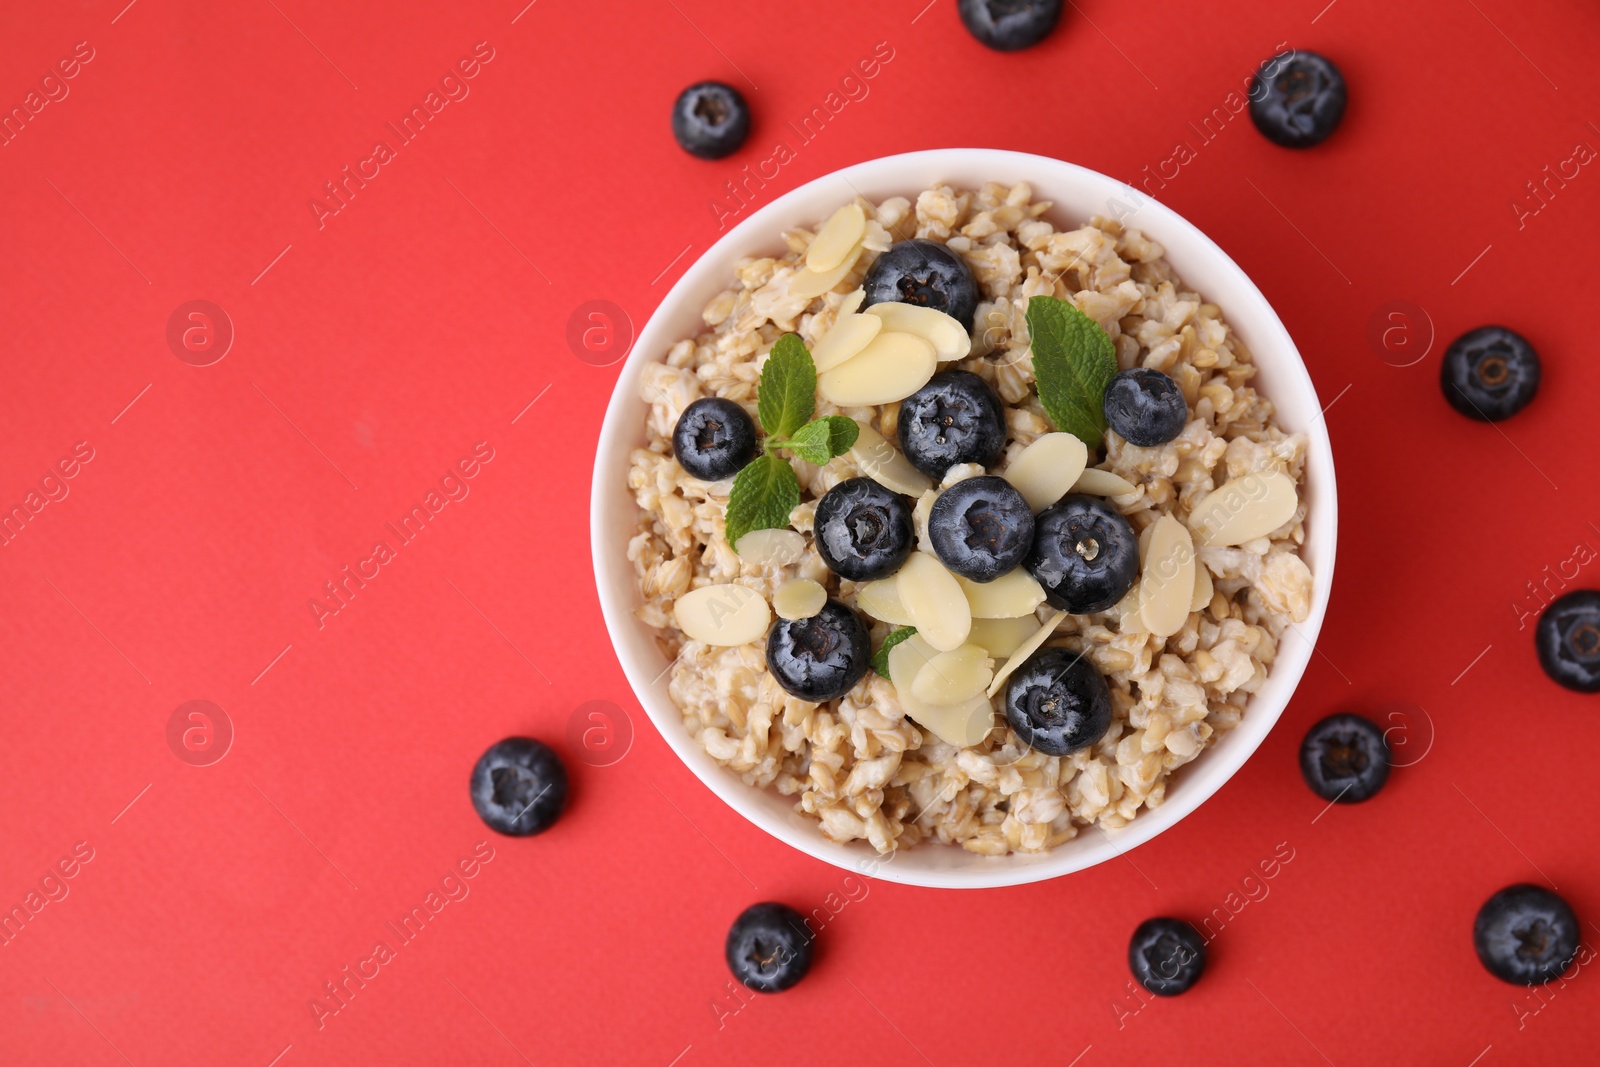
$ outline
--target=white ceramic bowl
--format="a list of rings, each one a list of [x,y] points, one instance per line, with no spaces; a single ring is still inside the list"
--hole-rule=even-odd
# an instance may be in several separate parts
[[[1309,661],[1328,604],[1334,568],[1337,506],[1333,457],[1316,390],[1288,332],[1256,286],[1216,244],[1175,212],[1105,175],[1052,158],[990,149],[946,149],[903,154],[861,163],[809,182],[756,211],[722,237],[673,286],[639,334],[617,380],[600,435],[592,491],[592,547],[599,598],[613,645],[636,696],[667,743],[710,789],[755,825],[797,849],[839,867],[908,884],[949,888],[976,888],[1020,884],[1078,871],[1124,853],[1178,823],[1222,786],[1259,746],[1284,710]],[[1266,683],[1250,700],[1243,720],[1176,775],[1161,806],[1142,812],[1123,829],[1110,832],[1088,830],[1047,854],[985,857],[954,847],[925,842],[885,860],[863,842],[838,844],[824,837],[817,822],[794,812],[793,799],[747,785],[734,773],[717,764],[686,731],[667,690],[666,663],[634,609],[642,602],[625,546],[637,529],[638,509],[626,484],[630,451],[644,442],[645,406],[638,396],[639,377],[646,362],[661,360],[672,343],[705,329],[700,313],[707,302],[731,283],[740,256],[782,253],[784,228],[815,225],[857,193],[877,202],[894,194],[910,197],[938,181],[973,189],[989,181],[1030,183],[1037,198],[1052,201],[1056,225],[1079,224],[1095,214],[1117,215],[1162,244],[1179,277],[1221,308],[1224,318],[1248,346],[1260,370],[1254,384],[1275,403],[1282,426],[1310,436],[1307,470],[1308,520],[1303,555],[1315,577],[1311,616],[1284,637]]]

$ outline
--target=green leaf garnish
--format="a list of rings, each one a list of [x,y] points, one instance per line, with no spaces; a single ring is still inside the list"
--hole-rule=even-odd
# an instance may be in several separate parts
[[[855,444],[859,434],[859,426],[854,420],[844,416],[834,415],[814,420],[799,428],[790,439],[782,440],[769,440],[767,446],[769,450],[780,447],[788,449],[812,464],[821,465],[846,452]]]
[[[1103,408],[1104,391],[1118,370],[1114,343],[1099,324],[1079,310],[1068,300],[1047,296],[1030,297],[1026,317],[1031,340],[1035,378],[1041,403],[1058,429],[1076,435],[1091,451],[1100,446],[1106,427]]]
[[[759,529],[779,529],[789,526],[791,512],[800,503],[800,490],[797,477],[788,461],[770,454],[761,454],[739,471],[732,486],[726,516],[726,534],[728,541],[736,550],[739,539],[748,532]]]
[[[889,633],[876,653],[872,657],[872,665],[875,671],[882,677],[886,679],[890,678],[888,667],[888,654],[895,646],[917,633],[916,628],[912,626],[903,626]]]
[[[785,334],[775,343],[763,368],[758,388],[758,417],[764,431],[771,437],[788,438],[801,428],[814,413],[817,378],[814,364],[802,340],[795,334]]]

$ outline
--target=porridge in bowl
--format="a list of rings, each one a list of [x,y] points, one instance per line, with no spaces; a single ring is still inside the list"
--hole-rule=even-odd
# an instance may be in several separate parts
[[[1255,366],[1216,308],[1173,274],[1158,244],[1109,219],[1060,230],[1026,184],[972,190],[935,186],[915,197],[846,203],[814,229],[785,232],[783,255],[743,259],[730,285],[704,308],[704,331],[680,341],[641,375],[648,444],[633,451],[628,482],[641,511],[629,552],[642,591],[639,612],[670,664],[665,683],[690,737],[754,788],[776,789],[835,841],[865,840],[880,852],[936,841],[991,855],[1046,851],[1093,825],[1111,830],[1162,803],[1170,776],[1238,722],[1272,667],[1283,632],[1311,613],[1312,574],[1302,558],[1306,437],[1278,427],[1271,402],[1251,388]]]

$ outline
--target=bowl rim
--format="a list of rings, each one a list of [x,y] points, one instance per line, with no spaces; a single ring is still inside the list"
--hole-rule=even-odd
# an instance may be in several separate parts
[[[1316,506],[1308,510],[1307,529],[1321,556],[1313,573],[1313,601],[1308,619],[1289,628],[1303,640],[1281,642],[1268,681],[1283,695],[1264,707],[1260,693],[1250,695],[1249,712],[1226,736],[1226,751],[1201,753],[1210,771],[1185,769],[1184,787],[1114,831],[1095,827],[1101,839],[1076,847],[1086,834],[1047,853],[980,858],[986,865],[964,871],[893,862],[902,852],[881,856],[860,841],[842,844],[824,837],[815,820],[797,821],[747,801],[769,790],[746,784],[738,774],[716,763],[683,727],[681,713],[658,682],[663,674],[633,650],[624,629],[646,626],[632,614],[638,602],[637,580],[625,555],[607,551],[615,533],[604,520],[619,488],[626,492],[626,467],[616,468],[642,437],[643,425],[630,415],[643,365],[657,361],[678,339],[667,322],[686,300],[697,299],[696,311],[729,284],[729,250],[749,255],[776,242],[783,227],[802,223],[795,211],[825,190],[894,185],[904,197],[948,179],[939,175],[980,165],[989,173],[1047,185],[1052,170],[1061,180],[1099,186],[1111,203],[1134,204],[1138,229],[1167,247],[1178,234],[1208,263],[1206,293],[1224,287],[1236,290],[1225,308],[1230,329],[1248,321],[1252,360],[1278,382],[1270,392],[1299,390],[1320,412],[1323,408],[1308,370],[1284,324],[1250,277],[1204,232],[1151,195],[1089,168],[1038,154],[986,148],[945,148],[903,153],[861,162],[818,176],[774,198],[729,229],[685,270],[653,310],[622,362],[604,416],[591,474],[590,529],[597,592],[609,637],[636,699],[670,748],[694,775],[735,812],[787,845],[843,870],[904,884],[941,888],[988,888],[1026,884],[1079,871],[1120,856],[1176,825],[1222,788],[1261,745],[1293,697],[1314,652],[1331,593],[1337,545],[1337,491],[1331,442],[1320,414],[1296,429],[1308,435],[1306,473]]]

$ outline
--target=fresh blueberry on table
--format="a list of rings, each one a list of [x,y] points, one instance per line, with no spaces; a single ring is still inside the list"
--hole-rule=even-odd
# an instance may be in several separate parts
[[[928,516],[928,535],[935,553],[950,571],[976,582],[990,582],[1017,567],[1031,546],[1034,532],[1034,516],[1021,492],[1003,478],[987,475],[962,480],[937,497]]]
[[[1491,896],[1477,913],[1473,931],[1474,946],[1481,963],[1494,976],[1506,982],[1518,985],[1544,984],[1560,976],[1575,959],[1579,943],[1579,924],[1575,913],[1563,898],[1543,887],[1530,884],[1518,884],[1503,889]]]
[[[943,244],[932,240],[913,239],[894,243],[872,263],[864,278],[864,307],[880,303],[899,302],[934,308],[955,319],[970,332],[979,298],[979,289],[971,270],[962,258]]]
[[[774,993],[790,989],[804,977],[812,965],[814,953],[814,936],[805,924],[805,918],[793,908],[780,903],[766,902],[750,906],[738,916],[730,928],[725,945],[725,958],[735,978],[748,988],[759,992]]]
[[[1541,378],[1541,363],[1536,351],[1524,337],[1505,327],[1490,325],[1471,330],[1455,340],[1446,351],[1441,368],[1441,384],[1446,400],[1460,413],[1477,421],[1495,422],[1508,418],[1526,407],[1538,390]]]
[[[837,600],[829,599],[817,615],[805,619],[776,621],[768,635],[766,657],[768,670],[783,689],[799,699],[819,703],[842,697],[863,678],[870,666],[871,648],[867,631],[856,612]]]
[[[1129,946],[1129,965],[1136,980],[1148,991],[1159,996],[1176,996],[1190,989],[1203,973],[1206,962],[1205,940],[1191,924],[1175,918],[1159,917],[1145,920],[1135,930]]]
[[[1348,713],[1338,713],[1322,719],[1309,730],[1300,748],[1300,765],[1304,779],[1316,795],[1330,802],[1355,803],[1367,800],[1382,788],[1388,777],[1391,764],[1390,749],[1381,729],[1365,717]]]
[[[827,566],[842,577],[858,582],[884,578],[898,570],[912,550],[915,536],[910,505],[905,498],[867,477],[857,477],[838,483],[822,497],[815,510],[813,528],[817,551]]]
[[[566,806],[569,790],[568,777],[563,763],[553,750],[538,740],[522,737],[511,737],[500,741],[489,748],[476,763],[471,774],[469,789],[473,805],[485,824],[497,832],[510,836],[526,836],[543,832],[556,822]]]
[[[934,375],[927,384],[900,403],[897,431],[902,450],[912,465],[935,480],[941,479],[951,466],[960,463],[976,463],[988,468],[1000,458],[1006,443],[1006,424],[1002,402],[992,387],[977,375],[966,371],[948,371]]]
[[[1177,382],[1167,374],[1153,369],[1140,367],[1119,372],[1107,386],[1103,399],[1103,409],[1109,427],[1131,444],[1143,447],[1157,446],[1173,440],[1184,430],[1188,417],[1187,402]]]
[[[675,100],[672,111],[672,128],[675,139],[685,151],[699,158],[711,160],[723,158],[739,149],[747,138],[751,123],[750,111],[744,97],[731,86],[715,81],[704,81],[689,86]]]
[[[1338,126],[1346,110],[1347,94],[1345,80],[1336,66],[1324,56],[1305,51],[1291,50],[1279,54],[1263,63],[1252,79],[1249,90],[1249,112],[1257,129],[1269,140],[1283,147],[1308,148],[1325,141]]]
[[[1041,584],[1051,605],[1075,614],[1088,614],[1109,609],[1122,599],[1139,575],[1138,539],[1127,519],[1105,500],[1084,494],[1070,494],[1037,515],[1033,545],[1023,562],[1030,574]]]
[[[991,49],[1004,52],[1020,50],[1036,44],[1050,34],[1057,24],[1062,12],[1062,0],[959,0],[958,7],[959,14],[968,31],[980,42]]]
[[[1585,693],[1600,692],[1600,591],[1586,589],[1569,592],[1553,601],[1541,615],[1535,630],[1536,647],[1542,668],[1549,677],[1566,688]]]
[[[710,397],[697,400],[688,405],[678,419],[672,435],[673,451],[680,465],[693,477],[713,481],[730,477],[751,461],[757,450],[756,430],[752,419],[740,405],[728,399]]]
[[[1052,756],[1065,756],[1094,744],[1108,731],[1112,717],[1111,699],[1106,680],[1084,655],[1066,649],[1050,647],[1033,654],[1007,681],[1004,704],[1007,720],[1019,738],[1033,749]]]

